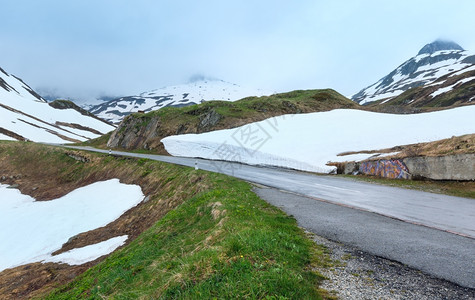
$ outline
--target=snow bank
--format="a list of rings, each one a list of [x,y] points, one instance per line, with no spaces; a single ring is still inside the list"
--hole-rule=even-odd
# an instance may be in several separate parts
[[[16,141],[17,140],[6,135],[0,133],[0,140]]]
[[[232,129],[203,133],[172,136],[162,139],[167,151],[173,156],[199,157],[218,160],[233,161],[257,165],[269,165],[323,173],[332,171],[334,167],[325,166],[328,161],[343,161],[348,159],[336,155],[343,152],[388,148],[399,145],[432,141],[475,132],[475,106],[467,106],[443,111],[410,115],[396,115],[370,112],[358,110],[342,109],[325,112],[280,116]],[[362,154],[357,157],[363,159],[372,156],[372,154]]]
[[[106,255],[112,252],[116,249],[124,244],[128,237],[126,234],[122,236],[118,236],[102,242],[75,249],[59,254],[60,255],[51,256],[45,259],[44,262],[66,263],[70,265],[78,265],[83,264],[87,262],[92,261],[104,255]]]
[[[107,181],[99,182],[77,189],[58,199],[49,201],[36,201],[29,196],[21,194],[18,189],[10,189],[4,185],[0,185],[0,239],[0,271],[24,264],[43,261],[84,262],[88,257],[92,260],[107,253],[108,248],[111,252],[122,243],[123,237],[113,239],[104,244],[99,244],[78,249],[52,257],[51,253],[59,249],[72,237],[78,234],[104,226],[120,217],[123,213],[141,202],[144,196],[139,186],[123,184],[117,179],[112,179]]]

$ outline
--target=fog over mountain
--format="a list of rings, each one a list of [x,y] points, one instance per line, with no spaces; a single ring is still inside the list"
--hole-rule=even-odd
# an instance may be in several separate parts
[[[453,40],[469,49],[475,49],[473,36],[475,3],[471,1],[458,1],[457,5],[444,1],[395,1],[391,2],[359,1],[301,1],[297,3],[277,1],[228,1],[220,3],[213,1],[188,2],[152,1],[59,1],[55,0],[27,1],[8,1],[2,4],[2,26],[0,30],[2,45],[0,50],[1,66],[18,74],[37,91],[55,91],[50,94],[73,99],[82,103],[105,96],[119,97],[136,94],[159,87],[186,83],[193,74],[202,73],[244,86],[281,92],[298,89],[332,88],[348,96],[382,76],[406,59],[413,56],[426,43],[441,37]]]

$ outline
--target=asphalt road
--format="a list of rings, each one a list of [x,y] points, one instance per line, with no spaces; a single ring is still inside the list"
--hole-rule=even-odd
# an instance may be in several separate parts
[[[152,159],[226,174],[275,189],[261,188],[255,190],[260,196],[295,217],[301,226],[317,234],[336,241],[355,246],[369,253],[397,261],[440,278],[446,279],[466,287],[475,288],[475,200],[372,184],[328,176],[322,176],[284,169],[251,166],[234,163],[155,155],[112,151],[112,154]],[[70,147],[78,149],[106,153],[110,151],[84,147]]]
[[[405,222],[369,212],[321,201],[270,188],[255,188],[255,192],[263,199],[280,208],[297,219],[300,226],[305,228],[309,231],[325,238],[358,248],[368,253],[400,262],[406,265],[436,277],[450,281],[466,287],[475,288],[475,240],[438,230]]]

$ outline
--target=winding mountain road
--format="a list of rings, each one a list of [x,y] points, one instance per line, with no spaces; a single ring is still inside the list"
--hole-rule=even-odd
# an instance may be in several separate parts
[[[111,151],[115,155],[144,158],[182,165],[225,174],[262,185],[254,189],[259,196],[294,216],[302,227],[326,238],[354,246],[371,254],[398,261],[434,276],[448,280],[469,288],[475,288],[475,200],[372,184],[330,176],[323,176],[295,171],[275,168],[252,166],[235,163],[189,158]],[[67,146],[75,149],[106,153],[110,151],[86,147]]]

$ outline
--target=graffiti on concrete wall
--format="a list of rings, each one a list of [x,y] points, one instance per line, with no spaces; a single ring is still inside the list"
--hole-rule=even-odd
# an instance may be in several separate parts
[[[359,171],[364,174],[390,178],[407,179],[411,178],[409,171],[405,164],[401,160],[395,159],[390,160],[365,161],[360,163]]]

